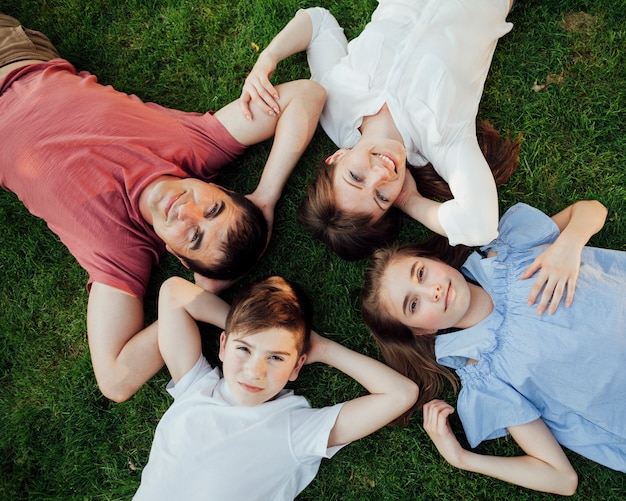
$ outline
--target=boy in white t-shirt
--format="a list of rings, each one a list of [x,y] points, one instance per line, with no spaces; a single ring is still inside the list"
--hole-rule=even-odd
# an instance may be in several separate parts
[[[231,308],[218,297],[179,277],[172,277],[162,285],[159,300],[158,343],[172,378],[167,388],[175,400],[158,424],[151,452],[135,500],[177,499],[262,500],[293,500],[314,478],[323,457],[330,458],[342,447],[379,429],[409,409],[416,401],[418,389],[413,382],[381,363],[344,347],[311,331],[311,312],[306,299],[297,287],[280,277],[271,277],[257,282],[236,297]],[[314,362],[326,363],[347,374],[366,388],[370,394],[333,406],[313,410],[305,399],[284,388],[287,382],[295,380],[302,366]],[[197,320],[225,327],[220,337],[220,357],[223,372],[210,366],[203,356]]]

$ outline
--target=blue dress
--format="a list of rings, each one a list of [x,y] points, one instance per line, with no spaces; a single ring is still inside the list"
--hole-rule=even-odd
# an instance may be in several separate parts
[[[507,435],[507,427],[526,424],[541,417],[560,444],[592,460],[616,470],[626,471],[626,252],[585,247],[573,304],[567,309],[562,303],[555,314],[536,315],[536,306],[527,306],[527,298],[535,277],[523,281],[518,278],[532,262],[560,234],[557,225],[542,212],[523,204],[517,204],[501,218],[499,237],[481,250],[494,249],[498,256],[484,259],[480,253],[473,253],[463,266],[462,273],[478,282],[490,295],[494,303],[494,311],[480,323],[468,329],[438,336],[436,342],[436,356],[439,363],[456,370],[462,385],[457,404],[457,411],[471,447],[476,447],[481,441]],[[470,357],[479,363],[466,365]]]

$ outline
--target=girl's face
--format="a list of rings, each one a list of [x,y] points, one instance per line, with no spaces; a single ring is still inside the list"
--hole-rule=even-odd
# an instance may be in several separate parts
[[[349,213],[368,213],[376,221],[391,207],[401,191],[406,173],[406,151],[403,144],[394,140],[387,140],[371,141],[362,139],[351,149],[340,149],[328,158],[327,162],[336,163],[333,184],[336,202],[339,208]]]
[[[381,282],[381,305],[390,316],[413,330],[414,334],[422,334],[453,327],[469,327],[463,323],[469,313],[471,295],[469,286],[462,274],[457,270],[438,260],[419,257],[399,257],[389,263],[383,274]]]

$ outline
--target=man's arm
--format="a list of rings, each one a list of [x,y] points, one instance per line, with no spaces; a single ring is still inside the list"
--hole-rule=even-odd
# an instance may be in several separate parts
[[[107,398],[119,402],[129,398],[164,365],[157,345],[157,328],[156,323],[144,328],[144,320],[143,303],[138,298],[118,289],[94,281],[89,296],[87,319],[87,327],[90,352],[95,376],[101,391]]]
[[[274,208],[293,169],[308,145],[316,129],[326,96],[324,89],[318,84],[309,80],[299,80],[278,85],[282,110],[278,115],[270,116],[263,113],[256,113],[253,120],[247,120],[240,112],[237,101],[232,102],[214,114],[215,116],[238,141],[246,145],[255,144],[274,136],[273,144],[257,188],[249,197],[264,213],[271,232]],[[252,108],[259,110],[253,102]]]
[[[90,291],[87,316],[87,326],[90,352],[96,379],[102,394],[114,401],[120,402],[129,398],[149,379],[163,367],[164,359],[160,353],[157,338],[157,321],[144,328],[143,303],[137,298],[123,291],[94,281]],[[218,298],[206,301],[190,301],[189,307],[197,319],[224,328],[228,305]],[[199,296],[200,288],[183,280],[178,278],[193,288]],[[183,346],[179,339],[178,346]],[[206,295],[215,298],[211,293]]]
[[[338,369],[361,384],[371,394],[346,402],[342,407],[328,440],[328,446],[342,445],[366,436],[381,428],[408,410],[417,400],[418,388],[415,383],[384,364],[362,354],[353,351],[331,340],[312,332],[310,349],[307,354],[306,363],[321,362]]]

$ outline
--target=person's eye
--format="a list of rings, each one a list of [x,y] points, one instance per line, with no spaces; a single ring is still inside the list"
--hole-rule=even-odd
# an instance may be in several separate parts
[[[249,351],[250,351],[248,347],[241,345],[243,346],[238,346],[236,349],[245,353],[249,353]]]
[[[284,361],[284,357],[277,355],[273,355],[269,358],[274,361],[278,361],[280,362]]]
[[[388,203],[389,201],[390,200],[383,195],[383,194],[378,191],[376,191],[376,196],[380,201],[384,203]]]
[[[354,171],[349,171],[349,176],[350,174],[351,179],[357,182],[361,182],[361,177],[353,172]]]
[[[208,210],[205,215],[205,218],[209,218],[215,215],[220,212],[221,204],[219,203],[215,203],[215,204],[211,206]]]
[[[422,267],[418,270],[417,275],[419,283],[420,281],[421,283],[424,277],[424,268]]]
[[[409,303],[409,308],[408,308],[411,313],[414,313],[417,308],[418,304],[418,300],[416,298]]]
[[[191,243],[193,243],[198,240],[199,236],[200,236],[200,232],[198,228],[196,228],[190,240],[191,240]]]

